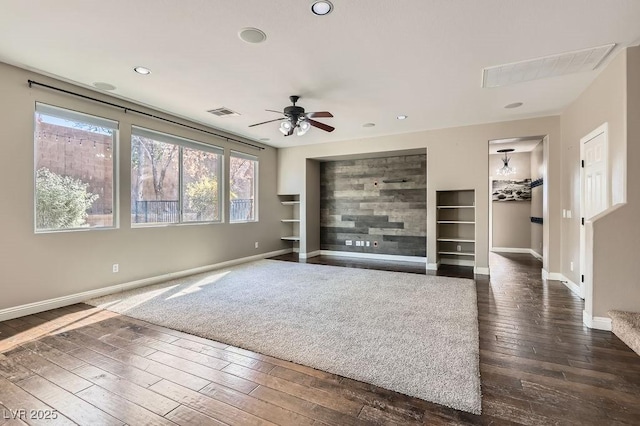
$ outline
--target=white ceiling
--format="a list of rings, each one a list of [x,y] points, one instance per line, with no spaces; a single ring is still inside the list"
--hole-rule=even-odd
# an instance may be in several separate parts
[[[3,0],[0,18],[0,61],[39,71],[84,85],[105,81],[116,86],[115,95],[253,139],[270,138],[269,145],[281,147],[418,131],[429,129],[533,117],[559,113],[584,90],[600,70],[490,89],[481,89],[482,68],[611,43],[619,44],[605,63],[623,48],[640,41],[640,0],[482,0],[376,0],[358,1],[334,0],[334,12],[322,18],[310,13],[311,0],[251,0],[233,1],[211,0],[57,0]],[[311,111],[329,110],[336,117],[319,120],[338,128],[331,134],[314,128],[304,136],[283,137],[274,123],[249,129],[250,124],[279,117],[263,109],[280,110],[289,104],[288,95],[301,95],[300,105]],[[253,45],[242,42],[236,33],[243,27],[258,27],[268,35],[265,43]],[[239,112],[239,117],[215,117],[205,111],[223,106]],[[152,69],[151,76],[136,75],[131,69],[138,64]],[[503,109],[506,103],[525,102],[520,109]],[[410,116],[406,121],[395,120],[398,113]],[[362,128],[368,122],[377,123],[373,128]]]

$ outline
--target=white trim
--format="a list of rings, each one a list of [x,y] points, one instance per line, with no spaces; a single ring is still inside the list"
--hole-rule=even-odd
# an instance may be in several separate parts
[[[474,274],[479,275],[484,275],[489,276],[490,274],[490,268],[488,267],[474,267]]]
[[[427,258],[425,257],[404,256],[398,255],[379,254],[373,253],[347,252],[341,251],[324,250],[320,250],[320,254],[324,256],[349,257],[356,258],[370,259],[377,260],[384,260],[404,262],[427,263]]]
[[[493,252],[497,252],[498,253],[502,252],[507,253],[516,253],[531,254],[531,249],[529,248],[519,248],[499,247],[494,247],[490,250]]]
[[[567,278],[565,276],[564,279],[560,281],[567,287],[575,294],[581,298],[584,299],[583,287],[576,284]]]
[[[62,307],[85,301],[89,299],[135,288],[158,283],[174,279],[222,268],[284,254],[291,253],[290,248],[255,255],[204,266],[157,276],[129,282],[73,294],[8,308],[0,310],[0,321],[3,321]]]
[[[431,271],[437,271],[438,269],[439,264],[437,263],[427,263],[426,266],[426,270]]]
[[[543,268],[542,271],[542,278],[543,280],[547,280],[562,281],[567,279],[565,278],[563,274],[555,272],[549,272]]]
[[[541,261],[543,261],[543,256],[535,251],[536,250],[530,249],[530,254],[534,257]]]
[[[605,317],[593,317],[588,314],[584,309],[583,312],[583,323],[589,328],[607,331],[612,331],[612,322],[611,318]]]
[[[542,256],[530,248],[517,248],[499,247],[495,247],[491,249],[492,252],[501,253],[516,253],[529,254],[538,259],[539,260],[543,260]]]
[[[299,258],[302,259],[306,259],[322,255],[320,250],[316,250],[308,253],[304,253],[300,252],[299,254]]]

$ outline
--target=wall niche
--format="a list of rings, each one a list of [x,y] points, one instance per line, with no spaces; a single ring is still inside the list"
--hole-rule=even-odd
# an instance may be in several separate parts
[[[321,227],[321,250],[421,257],[426,257],[426,154],[378,158],[321,162],[320,167],[321,211],[320,223]]]

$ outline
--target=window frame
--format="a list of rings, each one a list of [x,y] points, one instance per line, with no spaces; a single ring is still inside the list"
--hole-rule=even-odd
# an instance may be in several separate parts
[[[252,223],[259,222],[259,196],[259,157],[254,155],[248,154],[244,152],[234,150],[230,150],[229,157],[229,174],[228,178],[229,182],[229,196],[228,200],[229,206],[229,223],[231,224]],[[252,220],[231,220],[231,178],[230,174],[231,170],[231,159],[235,157],[248,160],[254,163],[253,195],[253,205],[254,216]]]
[[[32,185],[33,192],[32,196],[33,206],[33,218],[34,234],[45,234],[73,232],[106,231],[120,229],[119,170],[119,155],[120,123],[118,120],[74,110],[72,109],[37,101],[34,103],[33,120],[33,187]],[[40,114],[69,121],[75,121],[87,124],[91,124],[113,130],[111,151],[112,165],[112,188],[111,192],[112,206],[112,224],[108,226],[82,227],[77,227],[57,229],[38,229],[37,218],[37,161],[38,153],[36,143],[36,126],[37,114]]]
[[[179,226],[218,224],[224,223],[224,178],[225,174],[224,167],[225,160],[224,149],[218,146],[147,128],[141,126],[131,125],[131,131],[130,146],[132,147],[134,135],[145,138],[158,142],[174,145],[178,147],[178,222],[164,222],[138,223],[131,220],[131,228],[145,228]],[[219,219],[215,220],[187,221],[184,220],[184,207],[183,148],[210,153],[218,155],[218,207]],[[133,183],[132,153],[129,160],[130,172],[130,182]],[[134,202],[133,198],[129,197],[132,204]],[[133,213],[129,212],[130,219]]]

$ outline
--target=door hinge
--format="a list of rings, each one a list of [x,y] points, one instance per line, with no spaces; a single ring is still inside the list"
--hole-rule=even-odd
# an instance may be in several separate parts
[[[584,160],[581,160],[581,166],[583,169],[585,165]]]
[[[585,224],[585,220],[583,216],[581,219],[581,224],[584,225]]]
[[[583,275],[581,275],[581,282],[585,283],[584,282],[585,276]]]

